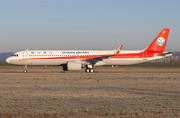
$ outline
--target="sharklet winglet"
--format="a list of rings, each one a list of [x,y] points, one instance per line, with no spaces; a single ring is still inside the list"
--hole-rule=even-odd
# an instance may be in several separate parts
[[[118,55],[120,52],[123,46],[122,44],[118,49],[115,54]]]

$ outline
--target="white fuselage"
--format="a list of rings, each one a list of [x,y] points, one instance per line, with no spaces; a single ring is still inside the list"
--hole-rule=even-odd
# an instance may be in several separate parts
[[[14,54],[15,55],[8,58],[7,58],[6,62],[11,64],[20,65],[60,65],[64,64],[68,61],[75,61],[82,62],[82,64],[88,59],[101,57],[102,56],[111,55],[115,53],[115,51],[111,50],[26,50],[24,51],[17,52]],[[94,66],[109,65],[130,65],[135,64],[142,63],[159,59],[164,58],[170,56],[172,56],[172,54],[167,55],[163,56],[156,56],[153,54],[147,53],[149,52],[144,53],[142,49],[142,51],[134,51],[128,50],[130,51],[121,51],[118,55],[109,57],[97,62]]]

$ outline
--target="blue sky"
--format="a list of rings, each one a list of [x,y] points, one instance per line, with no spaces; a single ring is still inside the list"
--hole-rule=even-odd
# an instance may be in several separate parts
[[[179,44],[180,46],[180,6],[180,1],[178,0],[106,0],[0,0],[0,53],[5,52],[14,52],[29,49],[47,49],[58,50],[67,49],[71,50],[76,49],[113,49],[117,48],[121,45],[124,45],[122,49],[129,50],[145,49],[150,44],[163,28],[171,28],[166,51],[180,51]]]

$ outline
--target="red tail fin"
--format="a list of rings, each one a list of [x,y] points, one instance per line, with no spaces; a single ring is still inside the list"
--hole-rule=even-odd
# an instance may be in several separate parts
[[[148,48],[144,50],[147,52],[152,52],[159,53],[163,53],[165,50],[167,42],[170,29],[168,27],[167,29],[163,29],[159,34],[154,40],[148,47]]]

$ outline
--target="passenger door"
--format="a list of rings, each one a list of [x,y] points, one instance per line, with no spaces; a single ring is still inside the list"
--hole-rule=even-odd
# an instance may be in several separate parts
[[[23,54],[23,59],[28,59],[28,51],[24,51]]]

